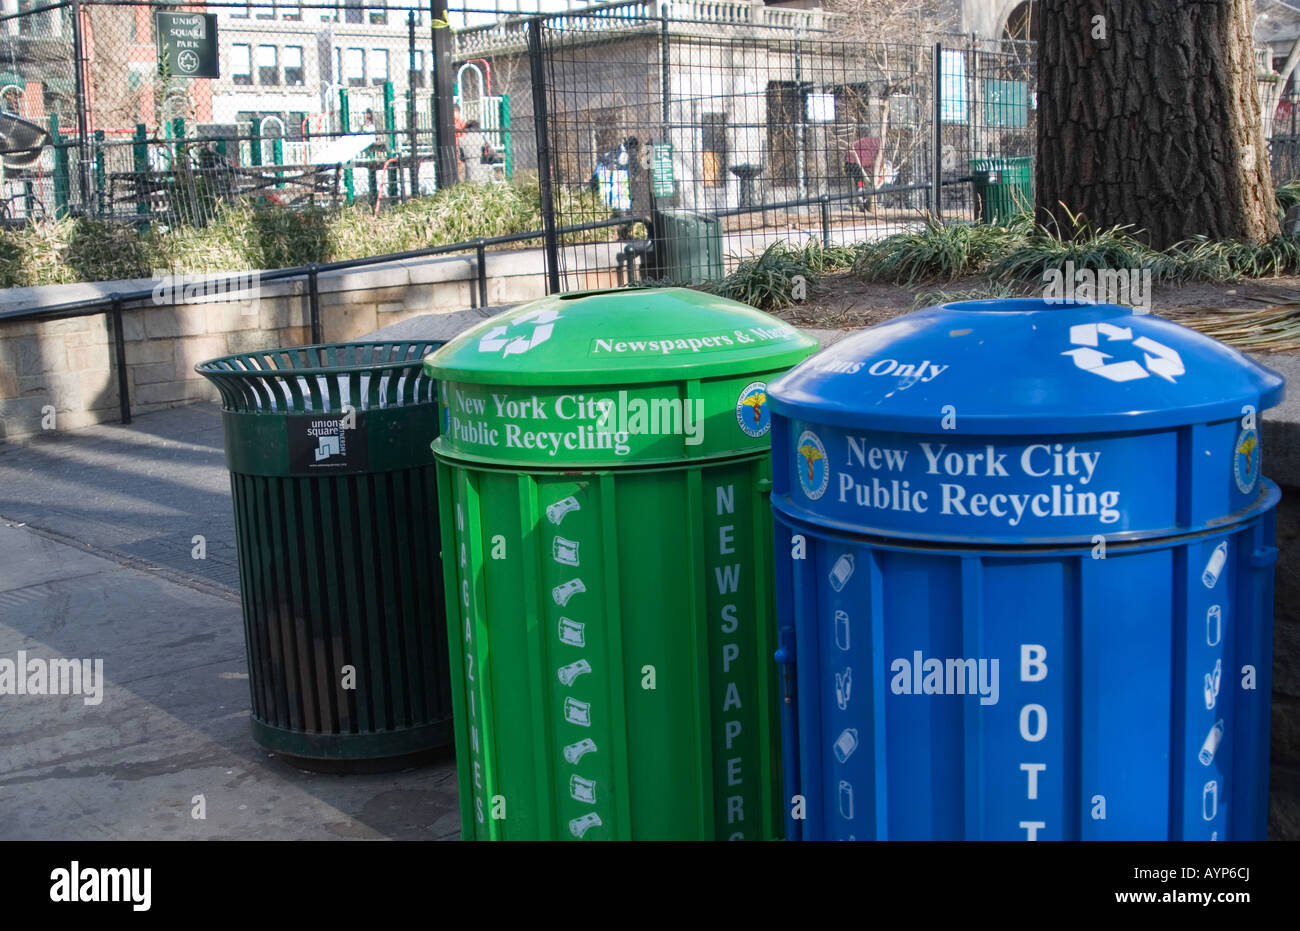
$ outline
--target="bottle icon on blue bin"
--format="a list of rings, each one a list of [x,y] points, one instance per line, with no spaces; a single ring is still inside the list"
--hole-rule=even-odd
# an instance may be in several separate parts
[[[1213,551],[1203,573],[1202,580],[1207,589],[1213,589],[1217,583],[1227,560],[1228,542],[1223,540]]]

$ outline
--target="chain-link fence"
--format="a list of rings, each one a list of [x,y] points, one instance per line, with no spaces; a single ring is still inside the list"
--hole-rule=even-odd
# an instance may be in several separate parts
[[[254,5],[228,2],[184,6],[113,0],[74,0],[39,6],[20,0],[17,11],[0,15],[0,102],[4,110],[48,132],[48,147],[35,161],[6,158],[3,201],[6,219],[73,214],[119,219],[204,223],[220,201],[243,198],[289,207],[402,200],[435,190],[437,155],[433,82],[434,24],[428,7],[417,0],[391,0],[369,8],[358,2]],[[466,104],[484,137],[474,160],[486,176],[497,180],[511,173],[507,107],[470,69]]]

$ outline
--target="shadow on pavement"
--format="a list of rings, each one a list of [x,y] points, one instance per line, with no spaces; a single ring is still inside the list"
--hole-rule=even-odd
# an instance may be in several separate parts
[[[232,515],[218,406],[206,403],[140,416],[131,426],[103,425],[0,448],[0,657],[13,658],[20,649],[34,656],[102,659],[107,686],[102,704],[87,707],[77,696],[7,701],[0,723],[0,744],[16,748],[0,757],[0,839],[201,838],[450,838],[458,833],[456,771],[449,750],[424,767],[397,773],[341,776],[303,772],[254,744],[249,731],[249,698]],[[209,807],[205,821],[192,818],[193,799],[203,794]],[[207,559],[193,559],[194,535],[205,537]]]

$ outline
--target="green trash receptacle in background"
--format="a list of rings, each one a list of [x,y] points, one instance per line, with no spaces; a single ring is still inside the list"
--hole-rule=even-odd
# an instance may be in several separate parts
[[[1005,224],[1018,214],[1031,209],[1033,205],[1033,157],[991,157],[972,159],[969,164],[974,174],[974,186],[978,204],[979,219],[986,224]]]
[[[773,590],[766,383],[811,353],[817,344],[788,325],[747,306],[689,289],[627,290],[553,296],[497,316],[454,339],[425,363],[443,393],[443,433],[436,442],[463,837],[467,839],[766,839],[783,834]]]
[[[660,274],[667,280],[675,284],[692,284],[726,277],[722,243],[721,222],[718,218],[684,209],[663,209],[654,212],[656,261]]]
[[[370,770],[397,767],[452,743],[452,726],[441,578],[428,567],[437,562],[440,540],[436,517],[435,463],[427,442],[439,423],[435,383],[423,372],[421,360],[441,342],[415,341],[334,344],[246,353],[209,360],[196,366],[220,391],[227,464],[230,472],[252,704],[252,731],[259,745],[295,758],[307,768]]]

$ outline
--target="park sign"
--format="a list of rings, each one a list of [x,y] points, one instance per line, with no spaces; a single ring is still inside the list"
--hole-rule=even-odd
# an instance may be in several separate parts
[[[673,160],[673,147],[671,143],[650,145],[650,172],[653,197],[664,198],[673,197],[675,184]]]
[[[195,78],[217,78],[219,74],[216,15],[200,13],[176,13],[156,12],[155,16],[159,69],[172,76]]]

